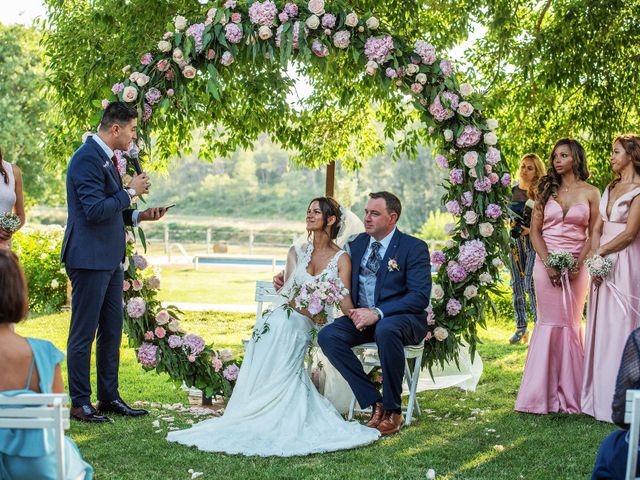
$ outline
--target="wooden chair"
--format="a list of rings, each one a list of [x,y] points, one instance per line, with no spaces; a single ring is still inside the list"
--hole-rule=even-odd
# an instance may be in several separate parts
[[[625,423],[630,424],[626,473],[625,480],[632,480],[640,477],[635,477],[638,454],[638,449],[640,430],[640,390],[627,390],[626,394],[625,415]]]
[[[425,344],[420,344],[413,346],[404,346],[405,360],[404,379],[407,383],[409,391],[409,396],[407,406],[402,410],[405,416],[405,425],[409,426],[412,420],[414,412],[419,416],[421,412],[417,399],[416,391],[421,368],[421,361]],[[376,368],[380,366],[379,358],[377,354],[377,345],[374,343],[366,343],[352,348],[365,367],[369,366]],[[352,420],[354,412],[361,412],[370,411],[370,408],[364,409],[356,408],[356,398],[353,393],[349,410],[348,419]],[[412,372],[409,366],[408,359],[415,359],[415,364]]]
[[[57,472],[59,480],[64,480],[65,476],[64,449],[65,441],[64,430],[69,429],[69,410],[66,406],[68,399],[67,394],[41,394],[35,393],[10,396],[0,395],[0,429],[52,429],[54,433],[56,452]]]

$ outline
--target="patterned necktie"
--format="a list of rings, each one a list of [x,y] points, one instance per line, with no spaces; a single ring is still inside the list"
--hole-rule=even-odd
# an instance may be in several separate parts
[[[371,252],[365,266],[371,271],[375,274],[379,270],[380,264],[382,260],[379,254],[380,249],[382,246],[380,242],[374,241],[371,246]]]
[[[115,170],[117,178],[119,179],[121,184],[122,184],[122,180],[119,172],[118,165],[118,161],[116,156],[114,154],[111,158],[111,160]]]

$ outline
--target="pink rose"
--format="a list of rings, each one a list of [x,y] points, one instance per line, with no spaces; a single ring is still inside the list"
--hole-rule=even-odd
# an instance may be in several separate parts
[[[242,17],[240,13],[236,12],[231,15],[231,21],[234,23],[240,23]]]
[[[124,279],[123,286],[123,290],[124,292],[128,291],[131,287],[131,283],[129,281],[125,280]]]
[[[222,369],[223,365],[223,362],[216,356],[214,356],[211,361],[213,367],[215,372],[217,373],[218,372]]]
[[[165,59],[161,59],[156,65],[156,67],[159,71],[164,72],[168,70],[170,66],[170,64],[169,60]]]
[[[166,330],[162,327],[156,327],[154,331],[156,337],[162,339],[160,338],[164,338],[166,334]]]
[[[192,354],[193,355],[189,355],[187,358],[189,362],[194,363],[196,360],[196,356]]]
[[[166,90],[168,91],[166,92],[168,97],[173,97],[175,93],[173,89],[169,88],[171,89]]]
[[[154,338],[154,333],[151,331],[147,331],[146,333],[145,331],[144,337],[145,341],[152,341]]]
[[[133,290],[138,291],[140,291],[143,287],[143,281],[139,279],[135,279],[132,283]]]

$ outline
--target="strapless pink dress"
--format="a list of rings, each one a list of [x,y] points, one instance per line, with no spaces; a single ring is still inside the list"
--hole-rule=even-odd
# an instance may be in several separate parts
[[[588,275],[585,267],[581,266],[577,278],[561,287],[551,284],[541,259],[537,256],[533,274],[537,301],[538,319],[532,334],[522,380],[515,406],[516,411],[541,414],[553,412],[581,413],[581,389],[583,373],[583,333],[581,320],[586,298],[588,283]],[[587,203],[573,203],[565,217],[561,206],[553,199],[549,199],[544,210],[543,236],[549,251],[565,250],[577,257],[587,241],[586,231],[589,224],[590,211]]]
[[[582,396],[582,412],[602,421],[612,422],[612,403],[617,375],[626,341],[631,332],[640,326],[640,235],[624,249],[609,256],[614,260],[613,269],[603,282],[599,288],[591,287],[588,308],[585,347],[585,366]],[[625,230],[631,202],[640,192],[640,187],[620,196],[613,205],[609,217],[606,210],[609,200],[609,191],[605,190],[599,208],[603,223],[603,229],[600,244],[605,244]]]

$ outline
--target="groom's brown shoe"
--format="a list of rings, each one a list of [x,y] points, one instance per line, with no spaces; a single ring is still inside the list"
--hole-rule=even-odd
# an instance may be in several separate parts
[[[399,432],[402,426],[404,420],[402,415],[394,412],[386,412],[386,413],[383,419],[377,427],[383,437],[384,436],[391,435]]]
[[[372,405],[372,412],[371,417],[367,423],[367,427],[372,428],[377,428],[383,419],[385,415],[385,411],[382,402],[377,402]]]

